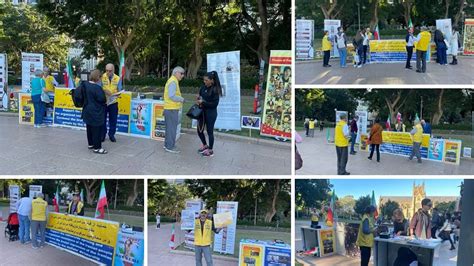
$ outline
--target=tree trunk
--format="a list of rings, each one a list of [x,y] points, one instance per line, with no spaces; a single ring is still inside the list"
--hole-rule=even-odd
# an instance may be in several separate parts
[[[133,186],[133,190],[131,194],[127,197],[126,206],[133,206],[133,205],[135,201],[138,196],[138,179],[135,179],[134,182]]]
[[[441,118],[443,114],[443,103],[444,89],[441,89],[439,94],[438,97],[437,107],[436,111],[433,115],[431,123],[433,124],[431,125],[438,125]]]
[[[459,23],[461,19],[463,12],[465,4],[465,0],[458,0],[459,10],[455,16],[454,22],[453,26],[459,26]]]
[[[381,0],[373,0],[372,13],[372,18],[370,22],[370,29],[373,30],[374,30],[376,25],[377,25],[379,20],[378,17],[378,11],[379,1]]]
[[[333,2],[332,4],[328,4],[328,6],[322,5],[321,3],[320,7],[322,12],[323,12],[325,19],[330,19],[334,18],[333,13],[335,9],[338,4],[337,5],[337,0],[333,0]]]
[[[408,96],[414,91],[410,89],[410,90],[407,96],[402,98],[402,92],[401,90],[397,91],[397,96],[393,99],[392,99],[385,97],[385,101],[389,110],[390,114],[390,120],[393,125],[396,121],[396,115],[400,109],[404,104],[409,97]]]
[[[450,0],[445,0],[445,14],[444,18],[448,18],[449,12]]]
[[[271,209],[266,213],[265,218],[265,222],[270,223],[272,219],[276,213],[276,204],[279,192],[280,192],[280,184],[281,180],[279,179],[277,180],[275,180],[275,186],[273,191]]]
[[[265,62],[269,62],[269,58],[268,47],[269,42],[270,28],[268,23],[267,2],[267,1],[262,0],[258,0],[258,11],[261,23],[261,33],[260,38],[259,53],[260,53],[259,62],[262,58]]]
[[[411,16],[411,10],[412,4],[413,4],[411,0],[407,0],[405,1],[404,1],[402,5],[403,5],[404,9],[404,16],[407,27],[408,27]]]
[[[96,185],[97,183],[98,185],[97,180],[83,179],[82,182],[86,191],[86,201],[88,205],[93,205],[96,194],[95,184]]]
[[[193,49],[191,55],[189,64],[186,73],[188,78],[192,78],[192,79],[197,77],[197,73],[203,61],[202,56],[202,50],[204,42],[203,33],[203,9],[202,4],[203,6],[202,0],[200,0],[194,8],[193,13],[189,13],[186,16],[186,20],[188,25],[192,30],[192,34],[194,39],[193,42]]]

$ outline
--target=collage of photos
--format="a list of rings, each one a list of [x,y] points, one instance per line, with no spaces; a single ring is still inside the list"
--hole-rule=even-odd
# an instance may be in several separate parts
[[[0,0],[0,231],[0,266],[365,266],[474,266],[474,39],[474,0],[272,0],[100,1]]]

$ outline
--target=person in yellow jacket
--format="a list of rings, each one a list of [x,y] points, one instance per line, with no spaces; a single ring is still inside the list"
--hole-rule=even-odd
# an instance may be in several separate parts
[[[422,142],[423,134],[423,128],[419,119],[417,118],[415,121],[415,125],[411,131],[409,132],[412,136],[413,144],[412,151],[410,155],[409,160],[412,160],[415,155],[418,159],[418,163],[422,163],[420,150]]]
[[[427,29],[426,27],[421,27],[421,31],[415,39],[416,44],[415,49],[416,47],[416,65],[417,69],[416,72],[421,73],[425,73],[426,71],[426,60],[427,52],[429,48],[431,41],[431,34]]]
[[[80,194],[76,193],[74,194],[73,195],[73,201],[70,202],[68,206],[67,213],[67,214],[71,214],[80,216],[84,216],[84,205],[80,200]]]
[[[348,148],[349,144],[350,132],[347,123],[347,114],[341,114],[339,122],[336,124],[335,133],[335,142],[337,157],[337,175],[350,175],[350,173],[346,171],[346,167],[348,159]]]
[[[44,74],[43,79],[45,82],[45,88],[46,92],[54,92],[56,87],[59,85],[57,81],[55,80],[54,76],[51,75],[49,68],[45,67],[43,70]]]
[[[316,121],[312,118],[311,118],[309,122],[309,135],[310,137],[314,137],[314,133]]]
[[[108,118],[108,135],[111,142],[116,142],[115,134],[117,125],[118,113],[118,106],[117,97],[110,97],[123,89],[120,82],[120,77],[114,73],[115,69],[114,65],[110,63],[106,65],[106,72],[102,75],[101,82],[102,88],[106,95],[107,101],[107,105],[105,115],[106,122],[104,124],[102,131],[102,142],[104,141],[107,133],[107,116]]]
[[[208,211],[204,210],[201,210],[198,219],[195,219],[194,226],[194,236],[195,256],[195,260],[196,266],[202,266],[202,256],[204,256],[207,266],[213,266],[212,256],[212,252],[211,248],[212,244],[212,232],[218,234],[222,228],[215,228],[213,220],[208,218]]]
[[[46,201],[44,201],[44,195],[41,193],[37,193],[36,198],[32,200],[31,219],[31,225],[32,241],[32,245],[33,249],[37,249],[45,246],[45,231],[47,219],[47,211],[48,205]],[[40,238],[40,242],[38,243],[37,236],[39,232]]]
[[[165,85],[164,92],[164,103],[165,131],[165,140],[164,147],[165,151],[172,153],[179,153],[180,151],[175,147],[176,141],[177,128],[179,121],[179,112],[183,105],[184,99],[181,94],[179,83],[184,77],[185,71],[182,67],[178,66],[173,69],[171,77],[168,80]]]
[[[368,266],[370,260],[371,254],[371,250],[374,245],[374,234],[376,231],[376,227],[374,226],[373,215],[374,217],[375,207],[373,206],[367,206],[364,211],[363,217],[359,227],[358,236],[357,235],[356,245],[359,246],[361,255],[361,266]]]
[[[311,214],[311,223],[310,227],[317,229],[322,227],[320,226],[319,225],[319,216],[320,216],[319,212],[315,209],[314,209]]]
[[[329,32],[328,31],[324,31],[324,36],[322,40],[322,50],[324,55],[323,56],[323,67],[331,67],[330,63],[329,65],[330,53],[332,48],[332,44],[331,40],[329,36]]]

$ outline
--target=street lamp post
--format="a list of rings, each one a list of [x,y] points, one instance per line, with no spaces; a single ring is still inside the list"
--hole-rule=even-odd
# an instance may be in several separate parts
[[[170,33],[167,33],[168,37],[168,56],[167,69],[168,79],[170,76]]]
[[[361,3],[357,2],[358,10],[358,25],[359,31],[361,29],[360,22],[360,4]]]

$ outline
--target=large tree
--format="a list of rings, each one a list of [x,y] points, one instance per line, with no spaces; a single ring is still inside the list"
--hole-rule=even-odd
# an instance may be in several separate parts
[[[389,219],[391,219],[394,210],[400,208],[400,207],[399,203],[394,201],[388,200],[387,202],[380,206],[381,213],[382,217]]]
[[[365,195],[367,196],[362,196],[356,200],[355,205],[354,211],[361,216],[363,215],[366,208],[366,207],[371,206],[371,196],[369,195]]]
[[[323,204],[321,202],[326,201],[330,198],[329,193],[331,190],[332,185],[330,184],[328,179],[296,179],[295,184],[295,198],[297,206],[303,208],[321,208]]]

